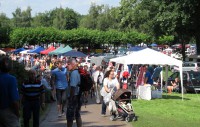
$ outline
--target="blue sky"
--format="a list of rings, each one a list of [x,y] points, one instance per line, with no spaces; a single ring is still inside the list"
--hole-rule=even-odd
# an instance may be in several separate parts
[[[32,9],[32,15],[33,17],[36,13],[41,12],[49,11],[56,8],[56,7],[60,7],[60,6],[64,8],[67,7],[72,9],[77,12],[81,14],[88,14],[88,11],[92,2],[95,3],[96,3],[96,5],[106,4],[113,7],[119,6],[119,4],[120,0],[0,0],[0,13],[4,13],[10,18],[12,18],[12,12],[14,12],[18,6],[20,8],[23,10],[27,10],[26,9],[29,5]]]

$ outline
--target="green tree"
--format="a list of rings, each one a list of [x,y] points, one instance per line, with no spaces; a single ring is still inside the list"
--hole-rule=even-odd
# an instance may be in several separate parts
[[[200,5],[200,1],[196,0],[190,0],[174,1],[162,0],[159,7],[159,12],[157,15],[157,22],[159,23],[162,30],[167,32],[168,33],[173,33],[179,39],[177,39],[179,43],[182,43],[182,47],[185,47],[185,43],[186,43],[193,37],[195,37],[197,46],[197,52],[199,55],[200,51],[200,34],[199,30],[200,26],[200,15],[199,11]],[[183,56],[183,61],[185,57],[185,49],[183,48],[182,52]]]
[[[39,13],[35,15],[37,16],[33,17],[32,26],[35,27],[49,27],[53,24],[52,23],[50,15],[50,12],[47,12],[43,13]]]
[[[155,36],[156,39],[164,33],[160,30],[159,24],[156,23],[156,21],[157,19],[155,18],[157,14],[159,11],[159,2],[156,0],[142,0],[141,2],[137,4],[138,5],[134,8],[133,15],[134,19],[133,20],[133,27],[139,31],[139,32],[148,33],[150,35]]]
[[[88,28],[89,29],[96,29],[97,25],[97,19],[100,14],[102,14],[103,8],[105,6],[101,5],[97,5],[94,3],[92,3],[89,10],[89,14],[88,15],[83,17],[83,18],[80,22],[80,27]]]
[[[53,25],[56,28],[62,30],[67,30],[71,29],[76,28],[78,27],[79,17],[80,15],[73,10],[68,8],[65,9],[61,8],[57,8],[50,13],[52,13]]]
[[[139,0],[121,0],[119,10],[118,17],[120,20],[120,29],[123,30],[127,30],[127,29],[129,30],[133,28],[134,28],[134,13],[133,15],[134,9],[137,5]]]
[[[56,11],[55,18],[53,20],[53,26],[58,29],[63,30],[65,29],[66,24],[65,17],[65,13],[63,8],[59,8],[54,11]]]
[[[32,9],[29,7],[24,11],[20,11],[22,10],[19,8],[16,9],[15,12],[11,13],[13,14],[13,26],[16,27],[31,27],[31,23],[32,19],[31,14]]]
[[[10,23],[10,19],[3,13],[1,13],[0,16],[0,43],[4,43],[5,44],[9,42],[9,35],[11,30]]]
[[[110,9],[108,5],[102,5],[102,10],[103,8],[102,14],[101,12],[97,18],[97,23],[96,28],[100,30],[107,31],[105,30],[117,28],[116,22],[115,11],[114,9]]]

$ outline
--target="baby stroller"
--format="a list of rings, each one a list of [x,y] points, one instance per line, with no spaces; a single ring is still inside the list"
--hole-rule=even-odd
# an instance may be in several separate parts
[[[136,121],[137,119],[137,117],[134,112],[131,102],[131,91],[126,89],[120,89],[116,91],[113,95],[111,99],[112,102],[112,99],[115,103],[116,107],[116,111],[111,110],[111,115],[110,120],[112,120],[112,121],[116,119],[117,118],[121,118],[127,122],[131,122],[132,120]]]

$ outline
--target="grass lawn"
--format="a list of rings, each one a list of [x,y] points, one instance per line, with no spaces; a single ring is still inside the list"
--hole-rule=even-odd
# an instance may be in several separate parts
[[[132,101],[135,112],[138,117],[138,121],[132,121],[132,123],[133,127],[196,127],[200,126],[200,94],[184,94],[184,99],[182,102],[181,95],[182,94],[174,93],[170,95],[164,94],[162,99],[154,99],[149,101],[145,100],[134,100]]]

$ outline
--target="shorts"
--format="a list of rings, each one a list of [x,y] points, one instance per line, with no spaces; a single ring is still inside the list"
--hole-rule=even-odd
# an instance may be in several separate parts
[[[69,99],[68,103],[66,116],[67,120],[72,121],[75,119],[73,118],[80,118],[81,117],[80,114],[81,107],[82,103],[80,102],[82,102],[80,96],[81,95],[78,95],[74,96],[73,100],[70,101]]]
[[[66,90],[64,89],[56,89],[56,92],[57,104],[60,105],[66,102],[66,97],[67,99],[66,94]]]
[[[4,126],[11,127],[19,127],[20,126],[19,119],[11,110],[12,109],[8,108],[6,109],[2,109],[4,110],[0,109],[0,127],[6,127]]]

